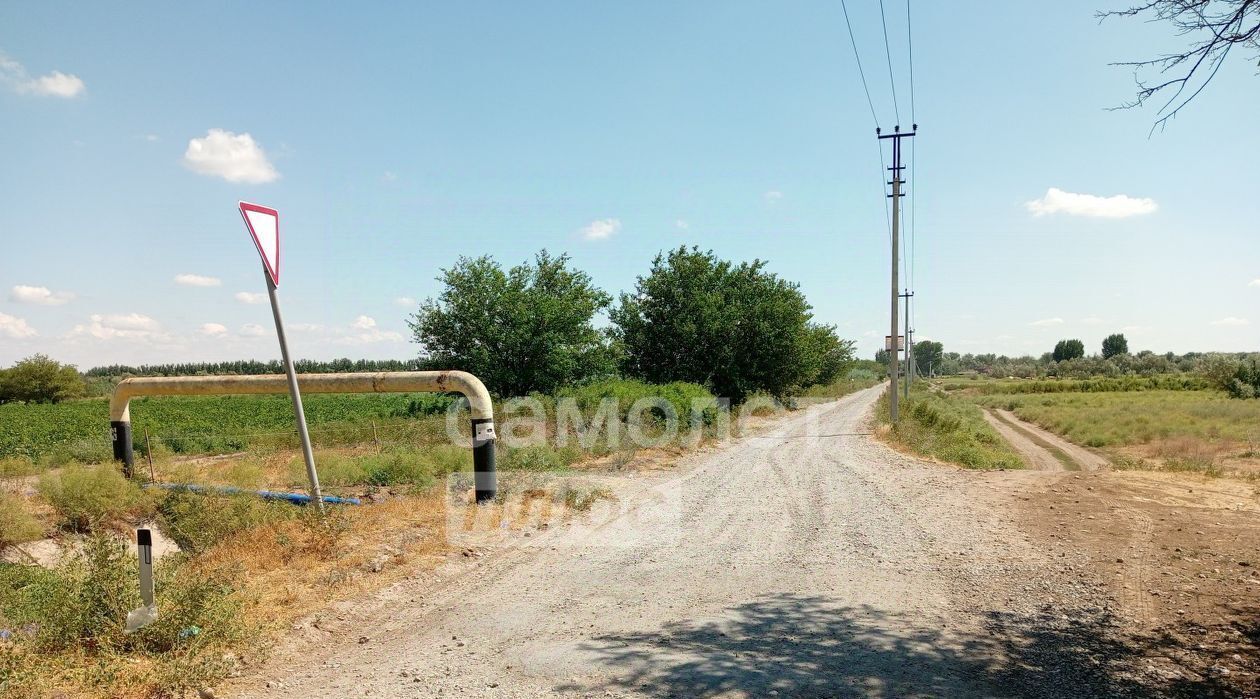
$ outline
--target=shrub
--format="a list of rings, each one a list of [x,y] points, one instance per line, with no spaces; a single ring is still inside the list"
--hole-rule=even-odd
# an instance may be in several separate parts
[[[562,389],[557,393],[557,398],[572,398],[587,418],[592,417],[606,398],[614,399],[617,404],[619,420],[628,421],[630,411],[638,400],[645,398],[660,398],[669,403],[682,426],[690,424],[693,401],[702,405],[714,399],[713,394],[705,388],[697,384],[682,382],[674,382],[666,384],[652,384],[630,379],[607,379]],[[717,406],[704,407],[700,415],[704,424],[712,424],[716,418]]]
[[[137,486],[126,479],[112,466],[91,467],[71,465],[58,472],[44,474],[39,480],[38,491],[56,510],[62,526],[75,531],[86,532],[104,525],[118,522],[127,517],[141,514],[147,502]]]
[[[5,493],[0,493],[0,553],[11,546],[42,538],[43,528],[40,524],[24,507],[22,498]]]
[[[300,514],[300,508],[284,502],[270,502],[254,496],[205,494],[184,490],[169,491],[158,507],[159,522],[164,533],[177,543],[182,551],[192,554],[201,553],[237,532],[293,519]]]

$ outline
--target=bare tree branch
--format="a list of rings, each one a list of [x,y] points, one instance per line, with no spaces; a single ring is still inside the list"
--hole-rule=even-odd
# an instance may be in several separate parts
[[[1122,10],[1096,12],[1099,22],[1114,17],[1122,18],[1145,17],[1147,22],[1165,22],[1174,26],[1176,36],[1195,36],[1185,51],[1165,54],[1146,60],[1118,62],[1111,65],[1133,68],[1137,91],[1135,99],[1111,109],[1128,109],[1142,106],[1153,97],[1168,90],[1172,94],[1159,110],[1151,131],[1164,128],[1169,120],[1199,95],[1215,76],[1232,49],[1239,44],[1257,51],[1253,59],[1260,58],[1260,0],[1149,0]],[[1152,70],[1161,77],[1173,72],[1177,77],[1148,82],[1142,78],[1142,72]],[[1190,96],[1180,99],[1187,89],[1191,89]]]

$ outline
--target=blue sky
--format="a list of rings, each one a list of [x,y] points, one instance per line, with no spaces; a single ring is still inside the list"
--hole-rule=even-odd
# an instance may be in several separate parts
[[[838,2],[412,3],[397,7],[320,3],[113,6],[49,2],[0,5],[0,186],[6,206],[0,207],[0,365],[38,351],[86,367],[98,364],[278,357],[268,309],[258,260],[235,208],[238,198],[278,208],[284,240],[281,296],[295,356],[409,357],[417,353],[404,324],[411,302],[436,293],[435,274],[461,255],[491,254],[507,264],[522,261],[541,248],[564,252],[612,293],[629,289],[659,250],[692,243],[732,259],[768,259],[772,270],[801,284],[820,321],[835,324],[869,356],[887,334],[888,242],[872,123]],[[1105,111],[1133,96],[1132,74],[1106,64],[1180,46],[1165,26],[1094,20],[1104,2],[998,3],[913,1],[915,74],[915,250],[916,330],[957,352],[1042,353],[1063,337],[1080,337],[1093,350],[1108,332],[1125,331],[1134,350],[1260,350],[1259,136],[1247,124],[1260,106],[1260,78],[1241,54],[1164,132],[1148,137],[1155,110]],[[880,124],[895,124],[878,2],[850,0],[849,11]],[[901,122],[911,122],[904,2],[886,3]]]

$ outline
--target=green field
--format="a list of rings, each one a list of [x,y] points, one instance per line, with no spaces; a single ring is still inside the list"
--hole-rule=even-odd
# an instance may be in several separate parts
[[[288,444],[296,433],[291,399],[282,395],[268,396],[174,397],[140,398],[131,401],[133,437],[140,448],[147,428],[155,445],[176,452],[204,452],[239,449],[256,444]],[[89,399],[56,404],[0,404],[0,457],[55,458],[92,462],[110,458],[108,403],[105,399]],[[303,397],[305,412],[313,433],[335,443],[337,431],[353,433],[355,441],[362,441],[366,431],[369,440],[372,422],[389,422],[395,427],[410,418],[443,413],[454,399],[446,395],[418,394],[393,394],[308,395]]]
[[[1202,440],[1220,440],[1237,443],[1260,442],[1260,401],[1232,399],[1220,392],[1197,390],[1183,391],[1151,390],[1134,392],[982,395],[974,398],[980,405],[1008,408],[1017,415],[1082,445],[1093,447],[1112,447],[1145,444],[1160,440],[1191,438]]]

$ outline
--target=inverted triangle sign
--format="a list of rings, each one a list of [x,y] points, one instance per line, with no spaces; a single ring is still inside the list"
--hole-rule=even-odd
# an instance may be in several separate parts
[[[278,224],[278,212],[270,208],[246,202],[239,202],[240,212],[257,248],[269,277],[275,286],[279,286],[280,258],[280,244]]]

